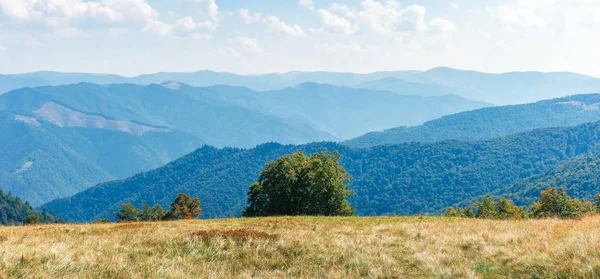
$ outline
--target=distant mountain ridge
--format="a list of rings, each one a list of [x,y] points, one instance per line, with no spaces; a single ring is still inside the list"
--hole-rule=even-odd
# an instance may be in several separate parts
[[[275,73],[259,75],[241,75],[207,70],[183,73],[163,73],[147,74],[134,77],[126,77],[108,74],[62,73],[54,72],[39,72],[20,74],[0,75],[0,93],[24,87],[49,86],[63,85],[84,82],[103,84],[129,83],[146,85],[153,83],[161,83],[173,80],[199,87],[222,85],[245,87],[257,91],[279,90],[308,82],[332,84],[332,85],[381,90],[410,95],[434,96],[452,94],[472,100],[487,102],[499,105],[524,103],[576,94],[600,93],[600,79],[570,72],[513,72],[496,74],[454,69],[445,67],[438,67],[425,71],[399,71],[377,72],[368,74],[325,72],[301,72]]]
[[[519,105],[490,107],[444,116],[438,119],[432,120],[418,126],[408,127],[399,127],[379,132],[372,132],[344,142],[344,144],[355,147],[363,147],[387,144],[395,144],[407,142],[434,142],[452,139],[469,140],[484,140],[540,128],[564,126],[573,126],[589,122],[600,121],[600,94],[587,94],[540,101],[535,103]]]

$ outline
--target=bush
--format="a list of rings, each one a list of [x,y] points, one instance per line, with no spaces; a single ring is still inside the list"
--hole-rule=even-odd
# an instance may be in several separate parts
[[[29,215],[26,220],[25,223],[26,225],[30,225],[39,224],[40,222],[40,216],[36,214],[32,215]]]

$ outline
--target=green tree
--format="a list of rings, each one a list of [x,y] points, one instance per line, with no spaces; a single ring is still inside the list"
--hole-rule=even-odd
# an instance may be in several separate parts
[[[275,162],[268,163],[256,182],[250,185],[248,195],[248,206],[242,214],[247,217],[282,215],[294,216],[299,215],[320,215],[325,216],[348,215],[355,215],[354,210],[346,199],[354,193],[344,184],[350,181],[351,177],[339,162],[339,153],[323,152],[307,156],[301,152],[297,152],[291,155],[279,157]]]
[[[30,225],[39,224],[40,222],[40,216],[36,214],[32,215],[29,215],[26,220],[25,223],[26,225]]]
[[[115,213],[117,218],[117,222],[121,223],[124,222],[136,222],[140,221],[140,214],[138,210],[133,205],[129,204],[123,204],[121,209],[120,211]]]
[[[550,188],[545,190],[541,191],[539,201],[538,201],[531,205],[530,211],[532,216],[536,218],[550,218],[554,217],[563,218],[579,218],[586,214],[594,212],[594,204],[588,201],[582,201],[569,197],[563,187],[562,189]]]
[[[596,212],[599,213],[600,213],[600,194],[596,194],[594,197],[594,205],[596,209]]]
[[[155,207],[151,207],[146,204],[142,205],[142,210],[140,214],[140,220],[142,221],[151,222],[164,220],[167,213],[160,205],[156,205]]]
[[[481,202],[477,201],[474,205],[474,206],[477,211],[476,216],[479,218],[487,218],[491,219],[496,218],[497,212],[497,204],[493,199],[491,196],[487,195],[483,197]]]
[[[527,218],[528,214],[526,210],[523,208],[515,205],[512,201],[505,198],[501,198],[496,204],[496,218],[501,219],[513,219],[518,220]]]
[[[175,200],[171,205],[171,211],[168,219],[190,219],[197,218],[201,216],[201,211],[200,202],[198,198],[191,198],[185,194],[182,193],[177,196]]]

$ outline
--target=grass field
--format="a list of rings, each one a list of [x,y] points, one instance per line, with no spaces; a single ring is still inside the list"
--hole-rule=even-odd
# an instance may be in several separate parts
[[[277,278],[285,277],[320,278],[546,278],[600,278],[600,217],[590,217],[580,220],[545,220],[505,221],[454,219],[429,217],[363,217],[336,218],[303,217],[287,218],[200,220],[175,222],[90,225],[58,225],[11,227],[0,227],[0,278],[249,278],[254,277]]]

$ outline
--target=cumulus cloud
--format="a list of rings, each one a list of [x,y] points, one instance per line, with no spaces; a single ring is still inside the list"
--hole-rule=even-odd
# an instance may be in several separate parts
[[[189,31],[189,32],[201,29],[209,31],[214,31],[217,27],[216,23],[207,20],[202,22],[196,22],[191,16],[187,16],[178,20],[175,24],[175,27],[179,30],[185,31]]]
[[[147,23],[143,30],[143,31],[148,32],[152,32],[158,34],[162,36],[169,36],[172,34],[174,27],[171,25],[158,20],[150,19]]]
[[[269,29],[273,32],[277,32],[292,36],[304,36],[307,34],[297,25],[293,25],[291,26],[285,23],[285,22],[274,16],[270,16],[266,18],[269,23]]]
[[[322,23],[325,29],[330,32],[335,33],[340,33],[348,35],[354,34],[357,28],[348,20],[342,17],[335,15],[324,9],[320,9],[318,12],[321,18]]]
[[[262,15],[259,13],[255,12],[253,13],[246,9],[240,9],[239,12],[239,14],[243,21],[247,24],[251,24],[251,23],[260,21],[262,19]]]
[[[22,20],[39,21],[52,26],[65,26],[74,21],[80,21],[87,20],[108,23],[137,21],[138,22],[145,22],[156,17],[158,13],[144,0],[105,0],[89,2],[80,0],[0,0],[0,9],[4,15],[13,20]]]
[[[303,6],[311,10],[314,10],[315,8],[313,0],[299,0],[299,2],[298,3]]]
[[[332,4],[328,10],[320,10],[319,12],[325,29],[336,29],[348,34],[354,33],[359,28],[365,28],[373,32],[384,35],[392,35],[399,32],[406,33],[414,32],[419,33],[423,33],[428,31],[443,32],[456,32],[456,26],[450,21],[439,18],[434,19],[428,24],[425,19],[427,11],[425,7],[418,5],[413,5],[405,7],[401,6],[398,2],[393,0],[382,2],[374,0],[363,0],[359,9],[354,9],[348,6],[337,3]],[[333,13],[345,15],[345,19]],[[355,23],[350,22],[351,19]]]

